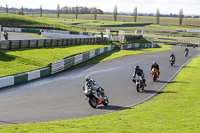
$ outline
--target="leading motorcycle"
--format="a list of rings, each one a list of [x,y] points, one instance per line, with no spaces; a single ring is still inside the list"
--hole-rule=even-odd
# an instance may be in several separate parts
[[[100,92],[93,88],[95,87],[92,86],[87,89],[84,88],[86,87],[83,87],[84,93],[87,99],[88,99],[88,103],[89,103],[91,107],[95,108],[98,106],[96,105],[104,104],[102,105],[107,106],[109,102],[108,97],[106,96],[104,91]],[[96,98],[94,94],[97,93],[97,95],[101,98],[100,101],[97,97]]]

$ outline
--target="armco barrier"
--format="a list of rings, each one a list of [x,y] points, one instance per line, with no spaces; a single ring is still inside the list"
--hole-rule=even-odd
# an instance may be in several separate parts
[[[106,38],[96,37],[89,37],[88,35],[88,38],[80,38],[58,39],[47,39],[31,40],[5,40],[1,41],[0,49],[4,49],[6,50],[13,49],[30,48],[44,47],[55,46],[71,45],[78,44],[93,44],[97,42],[98,39],[98,42],[105,42],[106,40]]]
[[[50,67],[46,67],[44,68],[28,72],[18,74],[10,76],[2,77],[0,79],[0,88],[6,87],[9,86],[18,84],[22,83],[36,79],[47,76],[51,75],[50,74]]]
[[[114,50],[114,45],[106,47],[104,47],[89,51],[89,52],[82,53],[68,58],[52,63],[51,64],[51,74],[54,74],[62,71],[74,65],[78,64],[94,57],[100,54],[110,51]],[[107,49],[106,51],[104,50]]]
[[[134,43],[132,44],[124,44],[120,46],[120,49],[123,50],[134,48],[156,48],[157,46],[157,44],[146,44],[138,43]]]

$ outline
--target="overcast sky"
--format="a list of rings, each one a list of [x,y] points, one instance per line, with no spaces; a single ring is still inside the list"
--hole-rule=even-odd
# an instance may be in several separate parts
[[[69,6],[81,6],[92,7],[96,7],[105,11],[103,12],[108,11],[112,12],[116,4],[118,7],[118,12],[133,12],[134,7],[138,7],[138,13],[155,13],[157,8],[159,8],[161,14],[166,14],[173,13],[178,14],[179,10],[183,7],[183,13],[186,14],[195,14],[200,15],[200,0],[1,0],[0,5],[2,5],[4,8],[7,3],[9,8],[10,7],[14,7],[21,8],[21,6],[29,8],[39,8],[41,4],[43,8],[44,9],[56,9],[58,3],[59,5],[60,3],[60,7]]]

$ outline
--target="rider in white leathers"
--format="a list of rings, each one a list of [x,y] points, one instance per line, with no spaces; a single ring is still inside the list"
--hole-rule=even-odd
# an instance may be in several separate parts
[[[105,90],[99,86],[98,85],[95,80],[93,80],[89,75],[85,77],[86,82],[85,85],[85,90],[88,90],[91,86],[93,90],[94,89],[96,91],[93,91],[93,95],[98,99],[101,100],[104,98],[97,92],[102,92]]]

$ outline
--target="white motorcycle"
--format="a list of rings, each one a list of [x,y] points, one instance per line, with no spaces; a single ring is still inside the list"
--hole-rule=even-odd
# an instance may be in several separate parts
[[[145,91],[144,90],[144,86],[145,88],[144,83],[142,77],[143,76],[136,75],[135,78],[135,83],[137,92]]]
[[[169,61],[171,65],[172,67],[174,63],[175,65],[175,58],[174,57],[170,57],[169,60]]]

